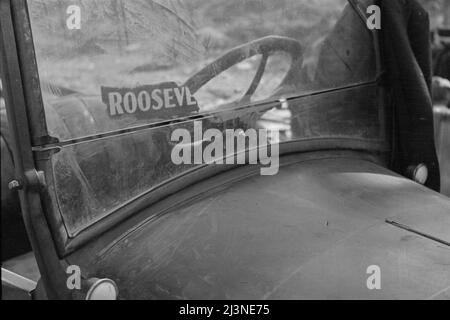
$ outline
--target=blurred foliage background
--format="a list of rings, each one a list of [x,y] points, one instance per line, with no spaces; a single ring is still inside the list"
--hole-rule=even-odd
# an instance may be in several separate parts
[[[433,29],[437,27],[442,27],[445,25],[450,28],[450,0],[419,0],[420,3],[427,9],[430,14],[431,22],[431,28]]]

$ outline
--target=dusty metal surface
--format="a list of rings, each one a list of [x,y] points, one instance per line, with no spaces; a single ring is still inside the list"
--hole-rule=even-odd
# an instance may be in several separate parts
[[[324,298],[331,299],[447,298],[450,284],[450,247],[388,224],[384,221],[389,217],[446,240],[450,231],[450,200],[372,163],[349,158],[310,161],[283,168],[276,178],[262,177],[251,177],[205,199],[152,220],[119,239],[105,250],[99,251],[86,268],[90,272],[113,279],[119,286],[122,298],[143,299],[155,298],[259,299],[271,298],[296,299]],[[366,270],[371,264],[380,266],[382,274],[382,290],[368,290],[366,286]]]

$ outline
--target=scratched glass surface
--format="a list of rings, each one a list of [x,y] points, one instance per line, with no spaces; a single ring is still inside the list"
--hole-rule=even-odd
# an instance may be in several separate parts
[[[177,145],[177,141],[171,141],[171,134],[175,129],[184,128],[191,132],[192,143],[191,150],[192,155],[196,143],[202,140],[195,140],[192,120],[183,123],[167,125],[163,127],[153,128],[113,137],[66,146],[52,157],[53,179],[55,186],[55,193],[51,195],[59,207],[65,228],[70,236],[74,236],[96,221],[109,215],[124,205],[142,196],[150,194],[171,179],[175,179],[207,163],[175,164],[171,158],[173,148]],[[286,141],[292,140],[292,135],[309,137],[306,141],[312,137],[359,137],[372,140],[379,136],[382,129],[376,100],[377,89],[371,86],[294,99],[290,105],[302,104],[303,108],[291,130],[280,130],[279,140]],[[265,109],[253,107],[253,111],[236,117],[236,111],[210,116],[198,122],[202,123],[202,133],[211,128],[223,131],[235,127],[245,129],[257,127],[256,121],[262,127],[277,126],[277,130],[284,125],[267,118],[259,121],[270,106]],[[55,123],[62,123],[54,111],[51,121]],[[267,144],[280,142],[274,140],[268,135]],[[224,149],[224,156],[236,154]],[[335,112],[335,105],[343,112]],[[66,128],[61,127],[61,132],[65,132]],[[89,130],[88,126],[79,130]],[[279,111],[288,111],[283,108]]]
[[[166,0],[28,0],[30,17],[45,105],[58,104],[61,97],[75,94],[81,97],[96,97],[99,103],[88,108],[100,108],[106,118],[108,107],[100,99],[101,87],[133,88],[144,85],[155,85],[168,81],[175,82],[179,85],[189,84],[198,103],[200,112],[217,111],[259,101],[274,100],[320,90],[373,80],[375,76],[372,35],[353,9],[343,0]],[[289,39],[274,44],[267,54],[267,62],[259,82],[252,83],[264,55],[260,54],[251,55],[246,49],[227,61],[227,70],[216,60],[231,50],[265,37],[284,37]],[[96,128],[97,133],[105,132],[113,128],[125,128],[162,119],[141,119],[131,114],[127,114],[104,128]],[[205,75],[210,81],[200,85],[195,76],[209,64],[213,73]],[[250,96],[244,98],[252,84],[257,88]],[[59,138],[59,132],[50,126],[50,133]],[[73,133],[71,138],[77,138],[84,133]],[[78,12],[70,10],[73,5],[79,8]],[[291,77],[285,78],[289,70],[293,71]]]
[[[55,189],[54,200],[58,203],[66,229],[72,235],[112,212],[125,203],[150,191],[160,184],[185,173],[196,165],[174,165],[170,160],[171,147],[170,132],[180,126],[192,126],[193,116],[204,115],[205,128],[233,129],[261,128],[280,131],[279,142],[335,137],[380,140],[383,136],[382,122],[376,99],[376,89],[368,84],[376,79],[376,61],[373,35],[354,8],[344,0],[66,0],[28,0],[31,23],[49,133],[65,143],[61,151],[52,158]],[[115,109],[102,98],[102,87],[130,90],[144,86],[155,86],[170,82],[184,90],[178,92],[186,102],[188,91],[198,104],[198,110],[182,114],[186,122],[177,125],[183,102],[163,116],[151,108],[144,115],[131,112],[113,116],[110,111]],[[164,109],[178,98],[173,90],[168,98],[162,97]],[[360,1],[363,12],[373,0]],[[166,121],[163,127],[148,128],[149,124],[156,124]],[[131,128],[131,132],[124,134],[120,130]],[[80,144],[77,138],[88,137]],[[344,90],[333,92],[326,91],[340,88]],[[356,88],[343,88],[361,84]]]

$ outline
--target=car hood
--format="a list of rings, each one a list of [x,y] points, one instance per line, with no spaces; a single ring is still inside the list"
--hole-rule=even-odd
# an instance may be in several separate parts
[[[85,268],[93,275],[112,278],[118,285],[121,298],[138,299],[391,299],[407,299],[450,298],[450,199],[368,161],[349,158],[334,158],[301,162],[283,167],[277,176],[252,176],[216,191],[200,200],[151,219],[118,238],[96,255]],[[371,273],[379,267],[381,289],[368,289],[367,282]]]

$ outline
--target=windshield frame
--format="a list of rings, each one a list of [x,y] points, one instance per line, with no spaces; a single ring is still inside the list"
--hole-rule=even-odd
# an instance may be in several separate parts
[[[40,190],[46,183],[39,178],[42,172],[37,171],[36,161],[31,149],[32,143],[30,123],[28,112],[30,100],[29,84],[25,87],[25,80],[31,75],[24,75],[26,67],[23,63],[22,57],[24,48],[19,46],[17,39],[24,35],[15,28],[22,23],[21,17],[28,17],[25,10],[25,16],[20,15],[21,3],[7,0],[0,2],[0,52],[0,70],[3,80],[3,91],[10,133],[12,137],[11,147],[14,160],[15,179],[19,186],[15,192],[19,191],[21,211],[26,229],[41,276],[41,282],[46,290],[46,296],[51,299],[66,299],[71,296],[65,284],[66,275],[60,263],[56,245],[45,219],[45,210],[42,205],[42,197]]]
[[[49,193],[54,187],[53,179],[47,179],[47,187],[42,196],[44,212],[48,219],[59,255],[64,256],[72,252],[93,238],[110,229],[115,225],[169,195],[197,182],[222,172],[238,167],[238,165],[217,166],[205,164],[196,167],[150,188],[146,192],[131,199],[105,216],[94,221],[87,227],[75,234],[70,235],[65,227],[60,214],[58,204],[53,201]],[[48,133],[38,69],[35,54],[27,0],[11,1],[18,55],[20,60],[22,77],[31,141],[31,148],[34,153],[36,168],[44,172],[49,176],[53,171],[50,159],[54,153],[59,151],[63,145],[87,142],[94,138],[90,136],[60,142],[57,138],[51,137]],[[372,153],[385,153],[390,151],[386,141],[382,142],[359,139],[329,137],[327,138],[309,138],[280,143],[280,156],[300,152],[312,152],[322,150],[357,150]],[[344,91],[354,87],[369,86],[377,87],[383,74],[379,46],[379,37],[377,29],[372,31],[376,61],[376,78],[372,81],[294,96],[291,99],[334,91]],[[131,127],[126,129],[108,132],[95,138],[107,138],[169,124],[174,122],[174,119],[142,126]],[[362,25],[366,23],[357,0],[347,0],[360,16]],[[255,106],[271,103],[279,103],[279,101],[260,101]],[[211,112],[195,116],[198,118],[211,116]],[[177,119],[177,121],[189,121],[188,117]],[[238,108],[247,108],[247,104]],[[250,106],[255,107],[254,103]]]

